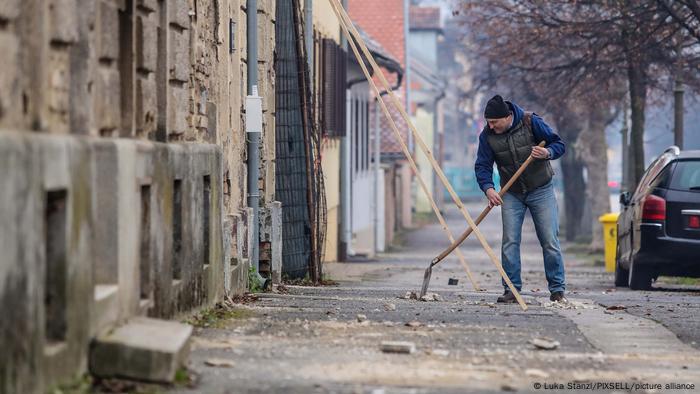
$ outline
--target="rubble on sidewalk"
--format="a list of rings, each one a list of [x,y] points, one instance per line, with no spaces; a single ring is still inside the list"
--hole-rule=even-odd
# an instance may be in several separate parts
[[[411,354],[415,352],[416,348],[415,344],[413,342],[401,341],[382,341],[380,347],[383,352],[388,353]]]
[[[420,301],[428,302],[429,301],[442,301],[442,298],[439,294],[435,293],[426,293],[422,298],[421,296]]]
[[[214,367],[220,367],[231,368],[235,366],[235,364],[233,360],[217,358],[210,358],[212,359],[207,359],[205,362],[206,365]]]
[[[409,299],[416,300],[418,299],[418,295],[417,293],[412,291],[409,291],[405,293],[405,295],[397,297],[400,299],[404,299],[409,300]]]
[[[550,338],[544,337],[538,337],[530,340],[529,342],[537,348],[544,350],[554,350],[561,346],[559,342]]]
[[[443,349],[429,349],[425,352],[429,355],[432,355],[440,357],[446,357],[450,354],[449,350]]]

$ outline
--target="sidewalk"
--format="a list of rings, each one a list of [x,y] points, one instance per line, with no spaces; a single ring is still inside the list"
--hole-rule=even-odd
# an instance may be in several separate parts
[[[562,384],[561,391],[621,392],[631,384],[662,384],[660,392],[666,392],[665,383],[693,384],[700,388],[700,354],[662,325],[650,319],[621,310],[609,310],[594,302],[609,294],[608,302],[616,303],[622,291],[601,294],[612,285],[612,276],[567,256],[567,278],[570,284],[570,310],[550,305],[539,247],[528,217],[522,237],[524,295],[530,307],[524,313],[517,304],[497,305],[494,300],[502,291],[499,275],[473,236],[461,248],[484,292],[474,292],[455,256],[433,270],[430,292],[439,293],[440,301],[424,302],[400,298],[408,291],[418,291],[428,262],[448,244],[439,225],[431,224],[406,234],[404,246],[378,257],[376,261],[328,264],[324,271],[340,285],[327,287],[288,287],[287,293],[263,293],[255,303],[238,306],[237,318],[218,322],[219,328],[197,328],[189,367],[197,381],[192,387],[178,387],[174,391],[192,393],[286,392],[299,393],[319,392],[384,393],[542,391],[545,385]],[[497,210],[480,226],[490,245],[500,255],[500,218]],[[417,347],[413,354],[390,354],[380,351],[382,341],[409,341]],[[449,211],[446,216],[455,235],[463,232],[463,220],[457,211]],[[553,350],[541,350],[531,343],[542,336],[559,345]],[[448,277],[459,277],[459,286],[447,286]],[[641,293],[624,295],[629,298],[655,298]],[[467,208],[475,217],[481,208],[476,204]],[[622,386],[587,385],[605,382],[627,384]]]

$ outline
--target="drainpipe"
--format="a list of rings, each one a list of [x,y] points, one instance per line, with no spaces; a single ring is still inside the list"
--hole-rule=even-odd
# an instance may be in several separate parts
[[[375,235],[374,239],[375,249],[375,253],[379,251],[380,231],[385,231],[385,229],[379,227],[379,213],[380,215],[379,206],[379,192],[380,182],[384,181],[381,175],[380,162],[381,156],[380,147],[380,120],[379,105],[378,100],[375,100],[374,111],[374,175],[375,179],[374,192],[374,199],[375,203],[374,210],[374,223]]]
[[[255,227],[253,234],[253,247],[249,254],[251,266],[255,267],[255,271],[262,283],[266,282],[259,272],[259,240],[260,236],[259,201],[260,197],[259,182],[259,167],[260,163],[259,146],[263,128],[262,111],[262,98],[258,96],[257,77],[258,50],[257,33],[257,0],[247,0],[246,5],[247,27],[247,76],[246,119],[247,153],[247,171],[248,207],[253,208],[253,218],[252,222]]]
[[[350,149],[348,135],[350,131],[349,122],[350,124],[350,116],[346,117],[346,135],[340,138],[340,194],[339,209],[340,215],[338,255],[338,261],[343,261],[347,260],[349,247],[351,240],[350,215],[351,191],[351,184],[349,168]],[[350,115],[350,90],[346,88],[346,113]],[[340,36],[341,40],[341,46],[347,53],[347,42],[345,37],[341,30]],[[342,0],[341,2],[344,9],[347,10],[347,0]]]

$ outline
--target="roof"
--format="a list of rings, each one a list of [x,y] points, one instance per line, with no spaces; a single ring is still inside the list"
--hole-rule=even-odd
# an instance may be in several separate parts
[[[368,49],[375,58],[378,64],[396,73],[403,75],[403,69],[399,61],[392,56],[385,48],[358,25],[354,24],[359,33],[360,36],[366,44]],[[351,57],[353,61],[357,61],[354,57]]]
[[[411,29],[432,30],[442,30],[442,27],[440,15],[440,7],[429,7],[411,6],[409,20]]]

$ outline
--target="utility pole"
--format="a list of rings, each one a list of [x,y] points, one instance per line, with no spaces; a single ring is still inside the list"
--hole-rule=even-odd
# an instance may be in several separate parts
[[[684,92],[681,74],[682,72],[682,46],[683,40],[681,39],[677,42],[676,51],[677,59],[675,65],[674,103],[674,144],[682,150],[683,148],[683,137],[684,109],[683,100]]]
[[[621,191],[628,191],[629,181],[629,167],[628,134],[629,130],[628,125],[628,109],[626,103],[623,113],[623,124],[621,130],[620,130],[622,138],[621,148],[622,156],[622,178]]]
[[[674,95],[674,145],[678,146],[681,150],[683,149],[684,117],[684,106],[683,102],[684,98],[684,90],[681,78],[677,72],[675,80]]]

